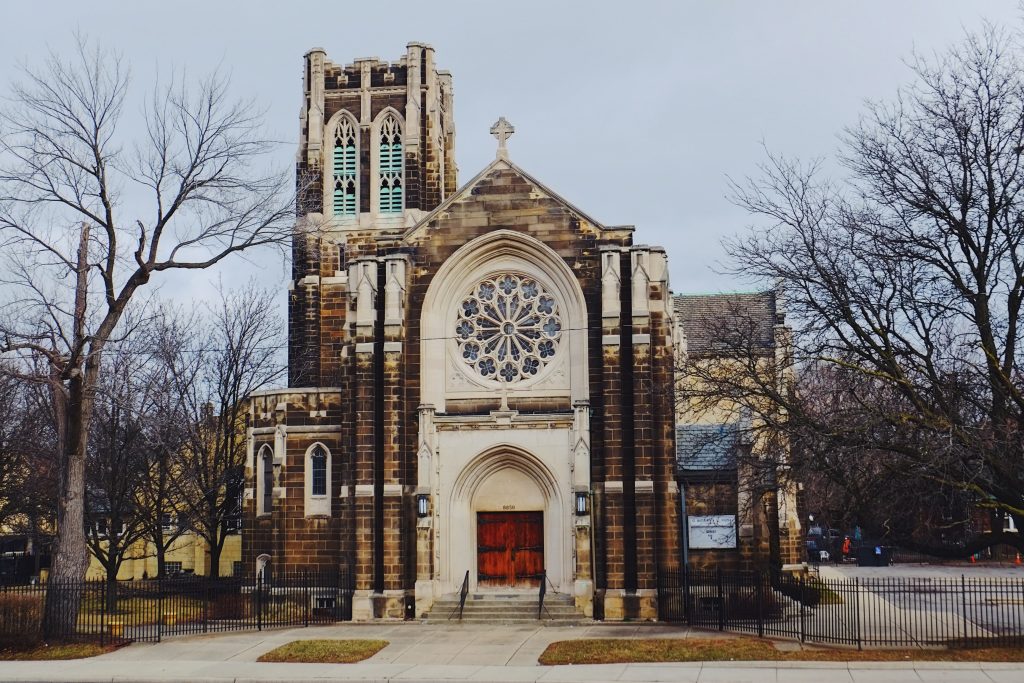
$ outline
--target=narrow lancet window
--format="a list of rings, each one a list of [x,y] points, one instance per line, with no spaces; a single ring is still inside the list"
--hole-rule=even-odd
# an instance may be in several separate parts
[[[260,514],[271,514],[273,509],[273,487],[274,483],[273,458],[273,454],[269,447],[265,447],[260,451],[259,474],[259,493],[261,497],[261,505]]]
[[[357,148],[356,131],[349,118],[342,118],[336,127],[333,151],[333,211],[335,216],[354,216],[357,212]]]
[[[311,488],[311,494],[314,496],[327,496],[327,456],[324,450],[321,446],[317,446],[314,450],[311,456],[311,473],[312,477]]]
[[[403,150],[401,126],[396,116],[389,113],[381,123],[379,138],[379,170],[378,174],[379,192],[379,213],[400,213],[403,209],[404,204],[403,191]]]

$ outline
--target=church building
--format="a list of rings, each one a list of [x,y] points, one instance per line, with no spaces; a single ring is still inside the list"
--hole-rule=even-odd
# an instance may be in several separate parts
[[[664,249],[637,243],[632,226],[604,225],[511,161],[507,143],[514,127],[501,117],[490,131],[497,140],[495,160],[461,186],[456,167],[452,76],[437,68],[432,47],[411,42],[399,62],[359,59],[348,65],[331,62],[320,48],[306,54],[297,169],[299,204],[289,288],[288,387],[251,396],[243,561],[249,571],[343,570],[355,578],[354,618],[417,618],[468,581],[471,592],[537,592],[541,583],[573,600],[579,614],[598,619],[658,618],[658,578],[679,571],[683,545],[673,392],[675,313]]]

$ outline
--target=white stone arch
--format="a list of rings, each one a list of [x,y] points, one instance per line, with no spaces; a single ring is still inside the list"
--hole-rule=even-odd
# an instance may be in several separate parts
[[[380,215],[380,193],[379,189],[380,157],[380,146],[379,142],[381,130],[384,120],[390,115],[394,116],[401,132],[403,148],[402,161],[402,200],[403,212],[406,205],[407,193],[405,167],[405,156],[404,152],[406,137],[405,119],[399,111],[389,106],[381,110],[372,123],[369,138],[371,165],[369,180],[371,184],[370,191],[371,212],[375,215]],[[400,216],[403,214],[386,214],[390,216]]]
[[[557,476],[544,462],[528,451],[511,443],[501,443],[488,448],[476,456],[462,469],[441,505],[440,516],[444,521],[440,542],[440,575],[447,591],[456,590],[467,569],[470,573],[470,588],[477,591],[477,511],[503,511],[514,505],[516,511],[542,511],[544,516],[544,564],[549,579],[556,588],[569,587],[573,578],[572,563],[572,515],[567,493],[559,485]]]
[[[322,169],[322,187],[323,193],[322,200],[323,214],[330,217],[334,221],[348,222],[357,221],[361,210],[360,203],[360,187],[362,170],[359,166],[361,147],[363,143],[361,136],[361,130],[358,120],[347,110],[341,109],[332,116],[324,127],[324,137]],[[338,127],[344,119],[352,126],[355,139],[356,161],[355,183],[356,201],[355,216],[335,216],[333,202],[334,170],[333,164],[335,135]]]
[[[332,452],[324,443],[317,441],[308,447],[304,455],[304,504],[305,516],[327,516],[331,515],[332,479]],[[322,449],[326,457],[326,491],[324,495],[314,495],[312,488],[313,479],[312,474],[312,455],[317,447]]]
[[[272,559],[271,555],[264,553],[257,556],[254,577],[266,581],[272,577],[267,575],[272,573],[267,571],[266,568],[271,565]]]
[[[462,372],[462,365],[455,363],[454,323],[458,304],[471,287],[487,276],[506,270],[527,274],[543,282],[560,302],[563,320],[563,336],[560,366],[565,373],[565,384],[554,392],[565,394],[572,401],[589,400],[587,331],[588,323],[586,301],[581,287],[574,273],[559,255],[541,241],[529,235],[511,230],[496,230],[479,237],[462,246],[446,260],[433,277],[425,295],[421,317],[421,403],[433,405],[438,412],[444,412],[446,396],[451,390],[449,381],[456,367]],[[495,387],[479,387],[479,395],[496,394]],[[526,384],[525,395],[541,390]]]

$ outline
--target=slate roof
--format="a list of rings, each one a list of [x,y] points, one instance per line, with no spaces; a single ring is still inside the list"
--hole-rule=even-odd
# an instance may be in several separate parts
[[[737,424],[722,423],[718,424],[676,425],[676,453],[677,467],[680,472],[710,472],[731,471],[736,469],[736,450],[738,443],[739,430]]]
[[[674,305],[676,317],[681,323],[687,339],[687,352],[693,354],[708,354],[727,347],[726,335],[739,335],[743,339],[752,338],[756,349],[771,350],[774,346],[774,328],[777,313],[775,291],[751,293],[696,295],[674,295]]]

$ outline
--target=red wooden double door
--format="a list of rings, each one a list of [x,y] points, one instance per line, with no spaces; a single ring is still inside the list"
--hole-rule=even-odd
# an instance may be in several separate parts
[[[477,525],[478,583],[482,586],[503,587],[539,586],[544,571],[543,512],[477,512]]]

